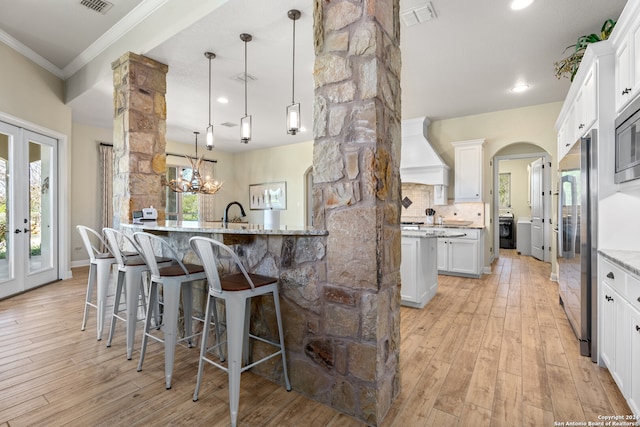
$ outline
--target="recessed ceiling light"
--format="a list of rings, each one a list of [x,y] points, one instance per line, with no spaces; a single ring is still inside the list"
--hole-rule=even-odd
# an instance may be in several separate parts
[[[226,104],[230,101],[225,97],[219,97],[218,99],[217,97],[217,102],[222,104]]]
[[[511,88],[511,91],[515,93],[518,93],[523,92],[529,89],[529,85],[528,84],[520,83]]]
[[[532,4],[534,0],[512,0],[511,5],[511,9],[514,10],[520,10],[526,8]]]

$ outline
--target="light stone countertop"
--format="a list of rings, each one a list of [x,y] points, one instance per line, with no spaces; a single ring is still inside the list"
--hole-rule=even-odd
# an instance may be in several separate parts
[[[239,223],[229,222],[226,227],[220,222],[178,221],[168,220],[161,222],[145,222],[133,224],[122,224],[122,226],[138,231],[157,231],[178,232],[201,233],[224,234],[266,235],[282,235],[321,236],[328,235],[328,231],[319,229],[311,228],[290,227],[283,225],[278,228],[272,229],[265,229],[263,225],[259,224]]]
[[[617,250],[607,249],[599,249],[598,253],[608,260],[636,275],[640,275],[640,251]]]
[[[464,232],[456,231],[446,231],[424,230],[402,230],[401,236],[406,237],[411,237],[434,238],[456,238],[463,237],[466,235]]]

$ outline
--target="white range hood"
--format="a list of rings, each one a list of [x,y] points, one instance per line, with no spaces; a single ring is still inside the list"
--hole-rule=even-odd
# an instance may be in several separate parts
[[[430,123],[430,120],[424,117],[411,119],[402,121],[402,137],[400,173],[402,183],[415,183],[439,186],[445,186],[436,189],[442,191],[446,194],[446,187],[449,183],[449,172],[450,168],[444,162],[425,137],[426,129]]]

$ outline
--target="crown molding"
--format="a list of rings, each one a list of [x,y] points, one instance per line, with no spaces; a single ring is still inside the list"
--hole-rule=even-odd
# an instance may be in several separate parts
[[[4,43],[19,53],[59,78],[64,80],[64,74],[62,70],[22,43],[17,40],[3,30],[0,30],[0,42]]]
[[[67,79],[70,77],[131,30],[165,4],[171,0],[144,0],[108,30],[86,49],[73,60],[62,70],[63,78]]]

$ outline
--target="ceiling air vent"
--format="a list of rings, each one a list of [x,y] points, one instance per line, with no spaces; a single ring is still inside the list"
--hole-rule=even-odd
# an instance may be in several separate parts
[[[104,14],[113,7],[113,4],[109,2],[101,0],[81,0],[80,4],[94,11]]]
[[[428,21],[437,17],[435,10],[431,2],[421,2],[421,4],[408,8],[401,10],[400,15],[403,22],[407,27],[412,26],[424,22]]]
[[[245,79],[245,75],[246,77],[247,83],[250,83],[257,80],[257,78],[251,74],[243,72],[231,78],[234,80],[239,82],[244,83]]]

